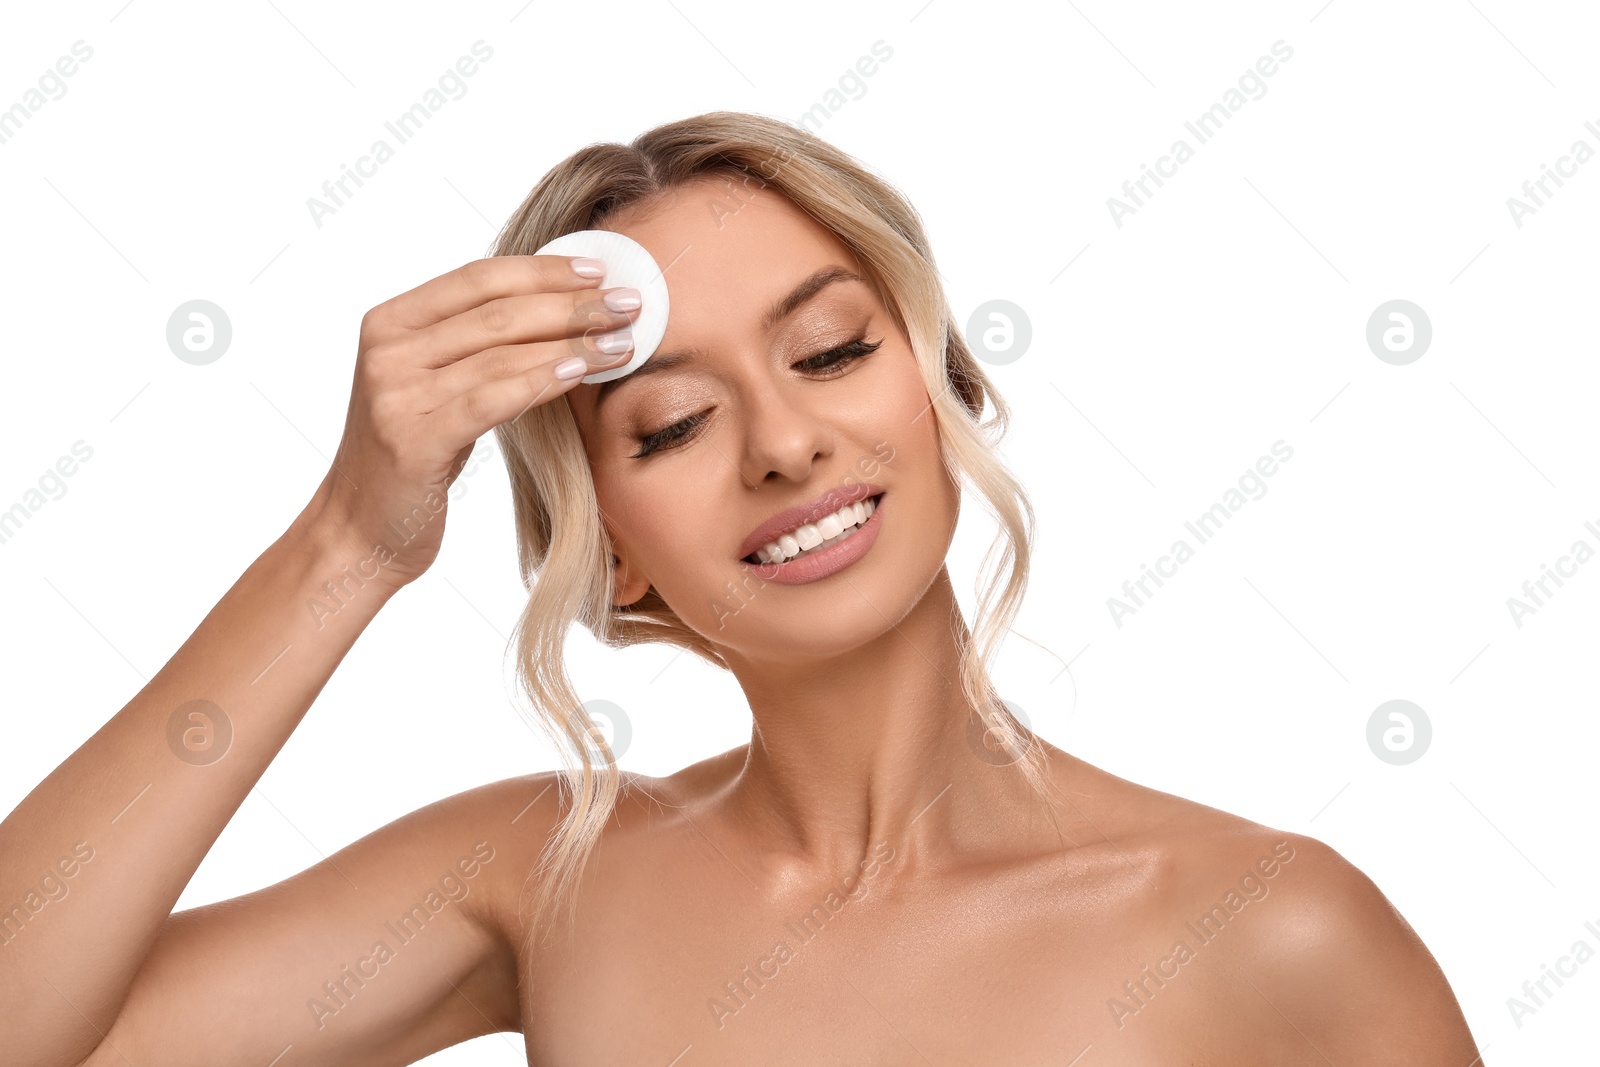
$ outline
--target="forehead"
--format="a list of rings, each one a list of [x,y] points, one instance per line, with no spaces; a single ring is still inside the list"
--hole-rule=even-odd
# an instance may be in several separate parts
[[[601,227],[625,234],[646,248],[664,272],[672,310],[662,348],[676,347],[681,333],[700,328],[708,320],[726,320],[726,309],[732,305],[752,307],[769,303],[784,283],[791,285],[824,263],[835,262],[857,269],[856,259],[836,236],[782,195],[757,180],[756,176],[702,178],[601,221]]]

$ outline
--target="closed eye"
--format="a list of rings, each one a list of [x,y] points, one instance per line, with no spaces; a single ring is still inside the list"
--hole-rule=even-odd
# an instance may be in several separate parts
[[[836,348],[806,358],[795,363],[795,368],[827,378],[839,376],[846,367],[876,351],[883,344],[882,340],[869,342],[862,337]],[[709,416],[711,412],[705,411],[688,417],[662,429],[638,438],[641,449],[628,458],[643,459],[655,452],[669,449],[690,438]]]

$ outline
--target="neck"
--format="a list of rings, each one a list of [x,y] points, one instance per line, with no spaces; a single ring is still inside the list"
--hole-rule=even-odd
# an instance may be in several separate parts
[[[755,719],[748,757],[726,795],[736,813],[769,851],[827,871],[853,868],[874,854],[882,858],[885,844],[894,849],[894,866],[921,865],[943,857],[1018,844],[1039,821],[1029,817],[1040,801],[1016,764],[998,766],[979,757],[972,745],[983,729],[961,686],[960,661],[970,636],[944,567],[911,612],[879,637],[841,656],[810,663],[729,660]]]

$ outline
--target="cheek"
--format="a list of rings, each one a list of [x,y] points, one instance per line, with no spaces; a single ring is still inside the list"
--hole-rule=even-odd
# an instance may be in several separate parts
[[[652,495],[639,486],[634,486],[627,494],[612,493],[600,497],[600,503],[612,541],[642,559],[667,550],[670,543],[668,536],[674,528],[673,509],[669,505],[670,495]]]
[[[930,536],[945,527],[935,516],[948,518],[952,534],[960,506],[961,488],[945,467],[941,457],[939,423],[928,390],[908,350],[905,373],[894,376],[878,419],[879,430],[872,443],[891,483],[899,489],[906,504],[915,500],[914,509],[928,521],[923,528]],[[948,399],[959,401],[952,393]]]
[[[659,592],[670,601],[685,583],[691,588],[705,584],[705,570],[716,565],[719,546],[730,537],[728,529],[718,529],[716,516],[726,508],[704,495],[704,478],[642,478],[630,482],[626,492],[611,492],[599,498],[615,547],[621,547],[632,562],[644,572]],[[734,567],[734,561],[729,559],[724,569]]]
[[[881,394],[876,400],[871,423],[877,427],[876,440],[884,442],[900,460],[886,460],[891,467],[899,467],[907,463],[920,468],[931,456],[936,459],[938,444],[937,424],[927,387],[908,348],[903,352],[903,359],[895,365],[895,373],[887,377]]]

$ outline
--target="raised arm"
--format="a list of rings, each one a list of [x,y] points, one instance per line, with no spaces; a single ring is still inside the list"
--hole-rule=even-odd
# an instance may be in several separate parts
[[[598,370],[629,358],[598,354],[591,331],[626,325],[633,315],[601,307],[594,278],[578,274],[567,256],[524,256],[475,261],[375,307],[363,319],[349,415],[334,465],[296,521],[242,575],[153,679],[0,822],[0,908],[15,903],[0,919],[0,1039],[8,1066],[72,1067],[103,1047],[93,1061],[187,1064],[270,1061],[291,1041],[327,1038],[294,1063],[400,1063],[396,1051],[455,1041],[512,1021],[504,996],[484,998],[483,1015],[441,1006],[451,988],[437,979],[503,978],[507,960],[479,903],[446,906],[386,964],[369,964],[388,922],[401,929],[409,907],[445,877],[472,878],[456,861],[493,866],[477,849],[500,849],[488,831],[457,829],[462,802],[429,809],[368,837],[291,880],[235,900],[171,916],[171,909],[206,853],[365,627],[394,593],[425,571],[438,553],[449,487],[481,434],[575,384],[553,370],[575,354]],[[362,1010],[363,987],[348,983],[350,1004],[307,1031],[307,1000],[340,985],[344,966],[382,992],[382,1009]]]

